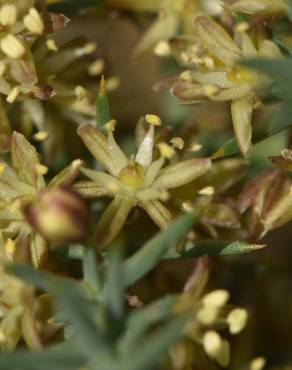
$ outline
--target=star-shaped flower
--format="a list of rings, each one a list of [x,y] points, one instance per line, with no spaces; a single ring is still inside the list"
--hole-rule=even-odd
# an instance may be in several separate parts
[[[211,166],[210,158],[195,158],[164,166],[167,159],[174,153],[174,149],[164,142],[158,144],[161,153],[160,158],[153,160],[154,138],[154,125],[160,125],[160,119],[154,115],[146,115],[145,119],[151,125],[141,141],[136,155],[129,160],[125,155],[116,142],[113,134],[114,126],[109,124],[107,137],[98,129],[89,124],[85,124],[79,128],[78,132],[87,147],[101,165],[106,169],[108,173],[83,168],[82,172],[93,181],[80,182],[75,188],[84,196],[93,197],[113,197],[112,201],[102,216],[97,226],[97,237],[101,244],[108,244],[116,237],[123,227],[132,208],[138,206],[145,210],[155,223],[163,230],[170,224],[172,217],[170,212],[163,203],[167,197],[167,191],[184,185],[207,172]]]
[[[195,23],[195,33],[199,44],[192,47],[189,66],[193,62],[194,71],[187,71],[181,75],[179,80],[172,88],[172,93],[180,99],[183,103],[188,104],[196,103],[208,99],[215,101],[231,101],[231,113],[235,135],[242,153],[246,156],[250,150],[251,146],[252,128],[252,115],[253,111],[257,106],[256,93],[258,88],[262,88],[266,86],[269,80],[239,65],[239,60],[257,57],[278,58],[282,57],[281,52],[275,43],[266,39],[260,39],[256,47],[251,38],[245,30],[247,24],[243,24],[238,27],[233,38],[228,34],[222,26],[209,17],[204,15],[196,16]]]

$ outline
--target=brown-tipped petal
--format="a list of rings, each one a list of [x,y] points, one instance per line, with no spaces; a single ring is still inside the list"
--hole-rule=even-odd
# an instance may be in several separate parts
[[[174,165],[170,165],[161,171],[161,175],[157,178],[153,184],[153,187],[159,189],[170,189],[182,186],[203,175],[207,173],[210,169],[212,163],[210,159],[204,158],[197,158],[193,159],[187,160]]]
[[[111,157],[110,152],[108,148],[107,138],[103,135],[101,131],[89,124],[84,124],[78,128],[77,133],[82,139],[84,143],[88,149],[97,160],[106,168],[108,172],[115,176],[118,176],[120,170],[116,166],[112,158]]]
[[[232,101],[231,106],[231,111],[234,130],[237,141],[241,151],[246,158],[251,148],[252,128],[252,119],[253,105],[254,99],[253,95],[248,95],[248,96]]]
[[[235,211],[231,207],[226,204],[220,203],[214,204],[210,203],[212,204],[207,205],[203,213],[201,220],[204,223],[219,227],[228,228],[238,228],[240,225],[239,218]]]
[[[206,97],[205,91],[202,87],[202,85],[194,82],[193,81],[179,80],[172,87],[170,91],[172,95],[180,99],[181,103],[186,104],[191,104],[199,102],[205,99]]]
[[[235,60],[242,57],[242,53],[240,49],[230,36],[221,25],[214,21],[210,16],[200,15],[195,18],[195,31],[199,38],[200,37],[211,54],[216,56],[218,58],[225,64],[233,64]]]
[[[287,176],[278,170],[272,169],[274,170],[269,170],[261,174],[247,184],[243,190],[239,198],[238,203],[240,212],[243,213],[249,208],[253,206],[257,208],[258,214],[261,214],[263,210],[266,215],[269,212],[272,206],[283,194],[283,189],[285,193],[289,187],[288,180]]]
[[[40,164],[39,158],[38,154],[36,150],[25,138],[21,133],[14,132],[12,136],[12,147],[11,152],[13,165],[17,172],[21,180],[30,185],[39,189],[43,188],[45,185],[43,177],[39,173],[37,169]]]
[[[132,208],[136,205],[135,201],[130,199],[117,196],[112,201],[103,214],[97,226],[96,231],[96,235],[98,242],[102,245],[106,245],[113,241],[119,233],[123,227],[127,219],[128,215]]]
[[[168,227],[172,220],[172,216],[168,210],[160,201],[156,200],[152,200],[150,201],[140,201],[139,204],[148,214],[154,222],[160,229],[164,229]]]
[[[61,30],[64,29],[69,22],[70,20],[69,18],[62,14],[52,13],[43,14],[45,18],[44,21],[45,24],[44,33],[49,34],[51,34]]]
[[[277,166],[282,169],[285,170],[292,172],[292,159],[286,158],[281,157],[283,156],[271,156],[273,157],[269,157],[270,161]]]
[[[279,227],[287,223],[292,220],[292,196],[291,189],[290,191],[280,198],[280,199],[273,207],[266,217],[264,223],[265,230],[268,231]]]
[[[83,160],[79,159],[75,160],[68,166],[51,180],[48,186],[52,188],[57,187],[62,187],[67,188],[71,187],[75,180],[76,180],[80,173],[80,169],[84,164]]]

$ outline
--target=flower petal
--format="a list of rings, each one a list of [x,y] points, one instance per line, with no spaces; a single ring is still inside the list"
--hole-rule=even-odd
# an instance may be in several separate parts
[[[135,161],[141,165],[142,167],[146,168],[151,164],[152,160],[153,149],[154,141],[154,125],[150,124],[150,125],[149,129],[139,147],[135,159]]]
[[[84,124],[78,128],[77,132],[81,137],[84,143],[88,149],[97,160],[101,164],[105,167],[108,172],[115,176],[118,176],[120,170],[116,166],[111,156],[108,146],[107,138],[103,134],[101,131],[89,124]]]
[[[195,30],[197,34],[202,40],[204,42],[210,53],[220,59],[223,63],[228,65],[232,65],[236,59],[242,58],[242,53],[240,49],[223,27],[221,26],[210,17],[203,15],[198,15],[195,20]]]
[[[43,177],[38,173],[37,168],[40,164],[39,158],[38,154],[36,150],[25,138],[21,133],[14,132],[12,136],[12,159],[13,165],[16,170],[21,181],[23,181],[28,184],[39,189],[44,187],[45,185]]]
[[[252,128],[252,119],[253,105],[254,99],[253,95],[248,95],[244,97],[233,101],[232,100],[231,107],[231,111],[233,123],[234,130],[237,141],[241,151],[245,157],[246,157],[251,148]]]
[[[128,215],[132,208],[136,205],[136,201],[128,198],[124,198],[117,196],[112,201],[103,214],[97,226],[96,231],[97,240],[103,245],[109,244],[116,237],[123,227],[127,219]]]
[[[171,165],[165,168],[161,171],[161,175],[157,178],[153,185],[154,188],[161,189],[170,189],[182,186],[201,176],[205,174],[210,170],[211,166],[211,160],[206,158],[195,158],[193,159],[187,160],[174,165]]]
[[[172,220],[172,216],[168,210],[160,201],[156,200],[151,200],[153,201],[140,201],[139,204],[148,214],[154,222],[159,228],[164,229],[168,227]]]
[[[162,156],[161,158],[160,158],[152,163],[149,167],[145,175],[145,188],[146,188],[152,185],[152,184],[159,173],[164,164],[165,160]]]
[[[100,186],[94,181],[80,181],[76,183],[75,182],[73,189],[74,190],[84,198],[88,198],[88,199],[106,196],[110,197],[114,197],[115,194],[109,189],[105,187],[101,186]]]
[[[81,168],[81,172],[86,176],[92,180],[100,187],[107,189],[108,194],[113,194],[113,195],[122,190],[123,190],[123,187],[120,181],[116,178],[106,173],[93,170],[85,168]]]

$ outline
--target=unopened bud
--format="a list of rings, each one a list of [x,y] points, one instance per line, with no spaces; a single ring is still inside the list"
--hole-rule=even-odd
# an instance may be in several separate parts
[[[88,210],[82,198],[72,191],[59,188],[44,191],[38,200],[28,205],[25,209],[26,216],[30,224],[42,235],[50,241],[56,243],[62,243],[78,241],[82,239],[85,235],[88,222]]]

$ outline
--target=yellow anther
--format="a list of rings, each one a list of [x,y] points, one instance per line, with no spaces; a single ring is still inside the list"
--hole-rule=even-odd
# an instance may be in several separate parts
[[[229,325],[230,333],[232,334],[236,334],[242,331],[242,330],[246,325],[248,317],[247,311],[238,307],[230,312],[227,318],[227,322]]]
[[[56,40],[50,39],[49,38],[46,42],[47,48],[52,51],[57,52],[59,50],[57,45],[55,41]]]
[[[43,33],[44,29],[44,24],[42,19],[39,13],[35,8],[31,8],[29,11],[29,13],[23,18],[23,22],[28,31],[34,34],[35,34],[39,35]]]
[[[187,201],[182,203],[182,208],[184,212],[189,213],[193,212],[194,210],[194,208],[191,202],[192,201]]]
[[[170,195],[168,191],[164,190],[162,190],[159,195],[159,199],[164,202],[168,201],[170,197]]]
[[[0,61],[0,76],[1,78],[4,74],[6,69],[6,64],[2,61]]]
[[[219,334],[215,331],[208,331],[204,334],[203,341],[203,346],[208,356],[216,360],[218,356],[221,351],[222,347],[222,339]]]
[[[202,87],[203,91],[204,94],[208,97],[210,97],[218,93],[219,92],[219,88],[216,86],[211,84],[207,84],[209,85],[206,85]]]
[[[38,164],[35,166],[36,172],[40,175],[44,175],[48,173],[48,167],[44,165],[40,164]]]
[[[209,196],[213,196],[215,192],[215,191],[214,187],[210,186],[206,186],[208,187],[205,187],[198,191],[200,192],[197,192],[201,195]]]
[[[266,359],[263,357],[258,357],[254,359],[253,359],[250,364],[249,367],[250,370],[261,370],[265,367],[266,363]]]
[[[1,50],[9,57],[14,59],[18,59],[22,57],[25,53],[26,50],[22,42],[19,38],[12,34],[7,35],[1,39],[0,44]]]
[[[7,256],[10,260],[14,260],[13,259],[15,252],[16,248],[15,243],[11,238],[8,238],[5,242],[5,248]]]
[[[169,56],[171,51],[171,49],[169,43],[166,41],[161,41],[157,43],[154,49],[154,51],[155,55],[160,56]]]
[[[249,22],[243,22],[245,21],[238,23],[235,28],[236,31],[239,32],[244,32],[248,31],[250,27],[248,23]]]
[[[5,163],[1,162],[0,163],[0,174],[1,176],[4,172],[7,166]]]
[[[107,91],[113,91],[117,89],[119,87],[120,83],[121,82],[119,77],[115,76],[112,77],[107,80],[107,82],[106,87]]]
[[[11,103],[15,102],[15,101],[19,95],[20,93],[20,88],[17,86],[13,88],[9,94],[6,99],[7,102],[11,104]]]
[[[96,50],[97,46],[96,43],[92,42],[87,43],[84,47],[84,50],[86,54],[89,54]]]
[[[5,27],[14,25],[17,19],[18,11],[17,12],[17,7],[13,4],[5,4],[1,7],[0,12],[0,21],[1,25],[5,26]]]
[[[107,123],[105,125],[106,130],[109,132],[114,132],[117,124],[117,121],[113,119],[111,120]]]
[[[180,80],[181,79],[185,81],[191,81],[192,79],[192,72],[188,70],[183,72],[182,72],[180,76]]]
[[[86,89],[83,87],[79,85],[75,87],[74,92],[76,96],[79,100],[82,100],[86,95]]]
[[[204,306],[198,311],[197,316],[197,318],[200,323],[207,326],[210,325],[214,324],[216,320],[218,317],[218,309],[215,308],[211,306],[206,307]]]
[[[229,298],[229,292],[223,289],[219,289],[214,291],[213,291],[208,294],[203,298],[203,302],[204,306],[208,307],[210,306],[219,308],[224,306],[227,302]]]
[[[45,131],[38,131],[38,132],[34,134],[33,138],[37,141],[41,141],[39,142],[46,140],[48,138],[49,134]]]
[[[4,330],[0,330],[0,343],[4,343],[6,339],[6,337],[3,331]]]
[[[156,116],[158,115],[152,114],[146,114],[145,117],[146,122],[151,125],[158,126],[160,126],[161,125],[161,121],[160,117]]]
[[[173,146],[175,148],[182,150],[184,147],[184,140],[182,138],[178,137],[174,137],[170,142]]]
[[[90,65],[88,69],[88,74],[91,76],[97,76],[99,75],[103,72],[104,68],[104,61],[102,59],[98,59]]]
[[[169,159],[172,158],[175,154],[175,150],[171,146],[167,144],[162,142],[157,145],[160,151],[162,157]]]

